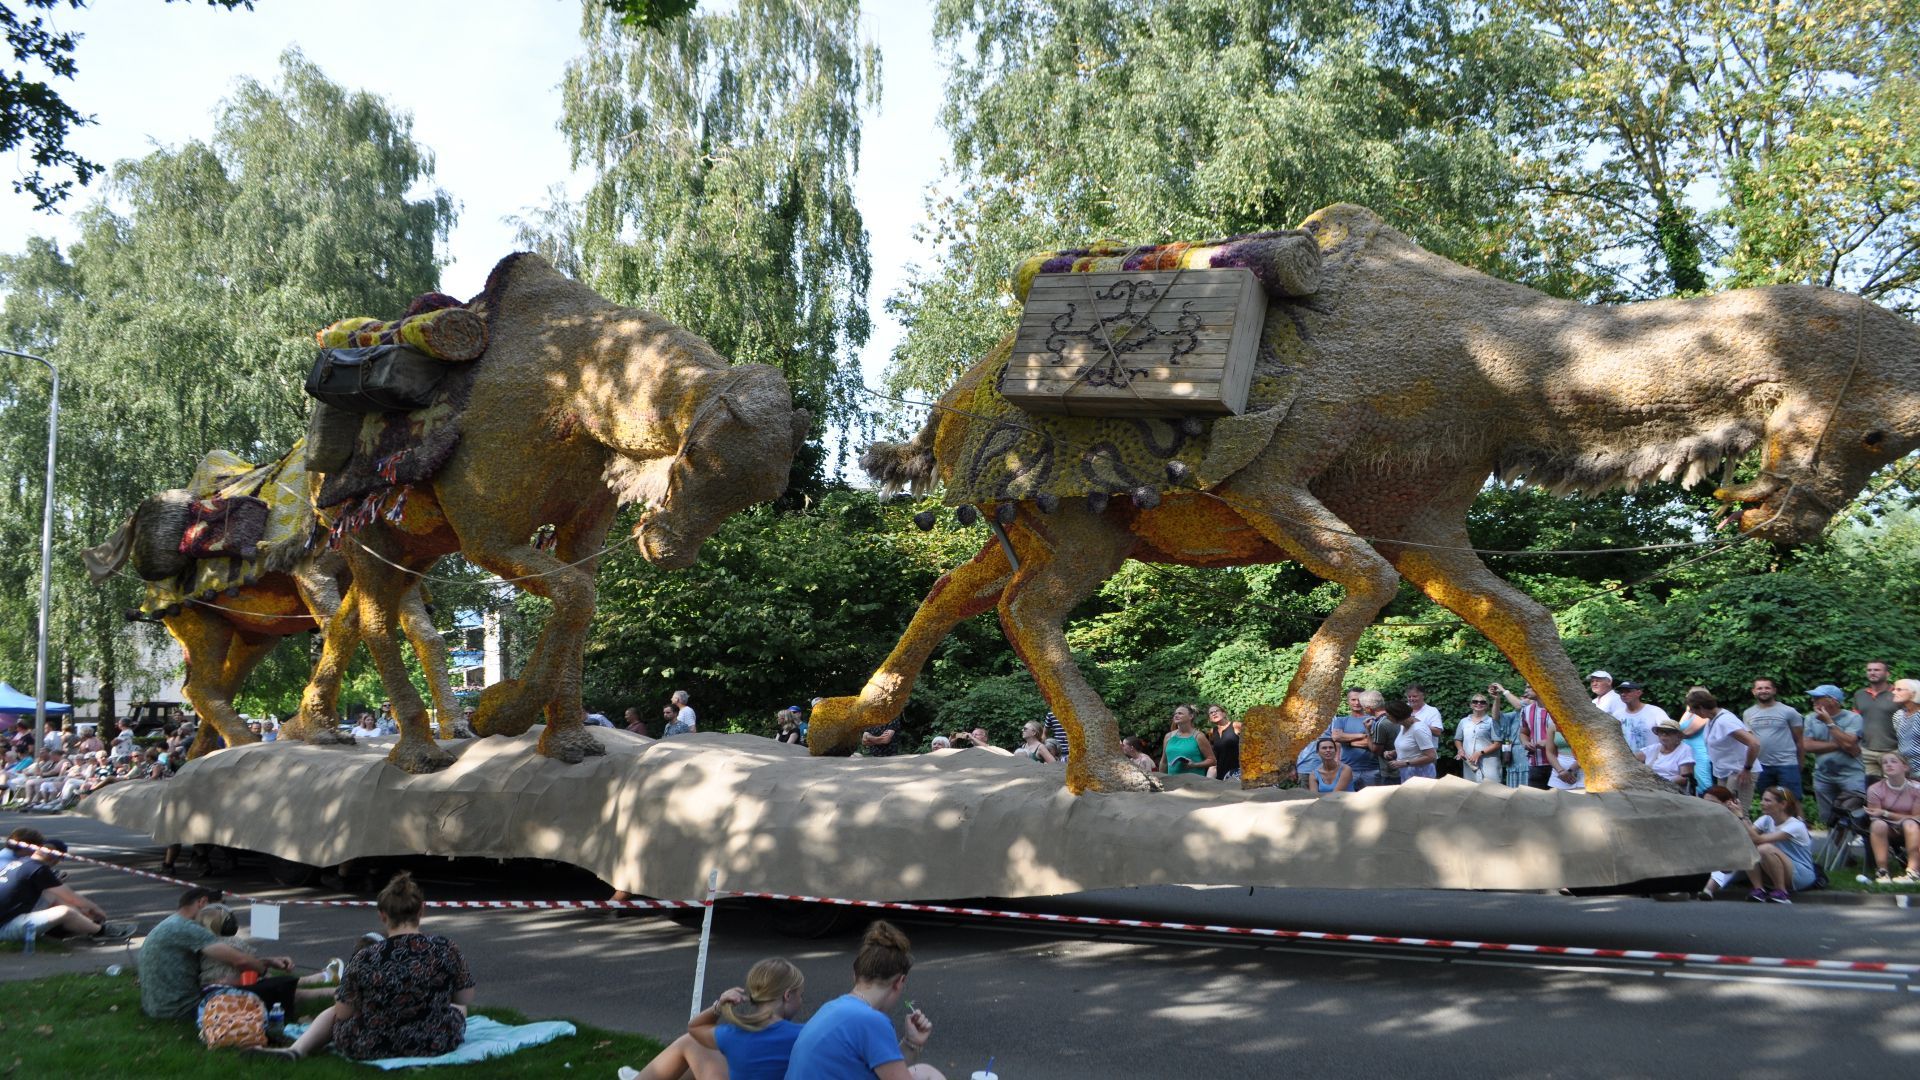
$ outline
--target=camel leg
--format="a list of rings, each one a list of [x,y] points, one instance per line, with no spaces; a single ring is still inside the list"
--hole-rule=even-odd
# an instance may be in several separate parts
[[[1273,786],[1290,773],[1300,747],[1323,730],[1339,708],[1345,678],[1358,638],[1396,593],[1399,577],[1390,564],[1306,489],[1284,483],[1236,489],[1229,504],[1254,528],[1316,576],[1343,586],[1346,595],[1312,635],[1280,708],[1248,711],[1241,751],[1242,787]],[[1272,517],[1258,512],[1271,507]]]
[[[442,737],[451,737],[454,725],[460,717],[460,711],[450,682],[449,653],[444,636],[435,628],[429,608],[430,597],[423,582],[417,582],[400,598],[398,615],[403,629],[424,672],[435,712],[439,720]]]
[[[1131,534],[1082,507],[1063,510],[1047,522],[1045,538],[1022,526],[1008,532],[1021,565],[1001,594],[998,609],[1006,637],[1028,669],[1069,739],[1067,787],[1075,793],[1155,790],[1154,782],[1125,759],[1115,719],[1077,667],[1064,634],[1063,622],[1074,607],[1094,593],[1125,561],[1135,542]],[[1072,553],[1070,559],[1057,557],[1060,551]]]
[[[1593,705],[1579,690],[1577,671],[1565,651],[1549,611],[1486,568],[1475,553],[1465,550],[1398,549],[1392,558],[1401,573],[1437,603],[1458,614],[1497,646],[1539,695],[1541,704],[1554,718],[1586,774],[1587,790],[1671,790],[1629,750],[1617,721]],[[1462,549],[1471,545],[1464,527],[1449,525],[1416,532],[1407,538]]]
[[[609,496],[581,509],[573,518],[557,526],[553,555],[560,563],[570,565],[585,583],[585,596],[578,635],[555,639],[553,652],[543,653],[537,647],[528,667],[536,660],[554,674],[545,707],[545,727],[539,745],[540,753],[568,762],[580,760],[580,756],[605,754],[605,746],[584,726],[582,693],[585,632],[593,614],[597,593],[596,579],[600,553],[617,511],[617,503]]]
[[[989,541],[970,561],[942,576],[929,592],[888,657],[867,682],[858,696],[822,699],[814,708],[809,719],[808,746],[816,756],[845,748],[865,728],[889,722],[905,708],[914,682],[935,648],[961,621],[994,608],[1012,572],[998,540]]]
[[[595,593],[592,572],[586,567],[568,567],[564,561],[523,542],[508,542],[496,532],[471,542],[463,533],[463,550],[468,558],[490,571],[552,601],[554,608],[519,679],[500,682],[486,688],[479,699],[473,724],[476,735],[521,734],[545,711],[550,722],[540,741],[540,753],[573,764],[590,754],[604,752],[604,747],[583,729],[580,712],[580,657],[585,634],[593,612]]]
[[[435,771],[451,764],[454,758],[434,742],[425,715],[425,705],[405,669],[397,639],[402,598],[417,584],[413,574],[369,556],[350,556],[354,580],[350,595],[356,598],[363,640],[373,658],[394,711],[400,730],[400,738],[386,760],[407,772],[417,774]]]
[[[230,624],[211,613],[190,605],[185,610],[164,620],[164,624],[181,647],[186,661],[187,676],[182,691],[194,708],[200,723],[188,755],[189,760],[212,751],[215,733],[230,747],[258,741],[241,720],[232,705],[231,690],[223,684],[230,650],[235,648],[238,635]]]
[[[322,624],[323,648],[304,690],[299,712],[283,734],[313,745],[353,745],[353,736],[341,731],[337,718],[338,696],[347,666],[360,641],[358,591],[350,585],[344,597],[339,595],[337,577],[328,574],[323,582],[317,574],[313,579],[298,577],[308,607]]]

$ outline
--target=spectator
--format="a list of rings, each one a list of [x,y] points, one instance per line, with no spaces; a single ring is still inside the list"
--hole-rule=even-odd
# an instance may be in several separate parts
[[[976,726],[967,733],[973,746],[987,748],[996,748],[989,738],[987,731],[983,726]]]
[[[697,730],[695,713],[687,703],[686,691],[674,691],[670,704],[663,709],[663,715],[667,720],[666,726],[663,732],[663,739],[693,733]]]
[[[1898,752],[1898,741],[1893,719],[1897,704],[1894,699],[1889,666],[1884,660],[1870,660],[1863,669],[1868,683],[1853,695],[1853,709],[1862,719],[1864,726],[1862,764],[1869,779],[1879,779],[1880,758],[1885,752]]]
[[[1804,754],[1804,717],[1799,711],[1777,699],[1777,682],[1765,676],[1753,679],[1752,690],[1755,704],[1744,711],[1742,719],[1760,743],[1758,783],[1761,788],[1780,786],[1792,791],[1798,798],[1806,798],[1800,769]]]
[[[122,719],[116,722],[116,732],[112,742],[111,755],[115,760],[129,759],[137,755],[134,732],[130,721]]]
[[[582,725],[612,729],[614,725],[604,714],[586,710],[583,706]]]
[[[804,744],[799,725],[799,715],[796,706],[780,710],[775,717],[777,731],[774,741],[792,744]],[[940,741],[944,747],[946,741],[943,736]]]
[[[958,750],[972,748],[976,745],[973,740],[971,734],[963,731],[953,734],[949,740],[949,748]]]
[[[949,749],[951,745],[951,741],[948,736],[942,735],[934,735],[930,741],[929,752],[933,751]]]
[[[1715,783],[1733,789],[1741,800],[1750,799],[1754,783],[1754,768],[1760,749],[1758,738],[1731,712],[1721,708],[1712,694],[1702,687],[1690,691],[1686,699],[1688,715],[1704,721],[1703,733]]]
[[[1896,707],[1893,717],[1898,754],[1906,761],[1909,776],[1920,771],[1920,703],[1920,680],[1902,679],[1894,683],[1892,694]]]
[[[1048,711],[1045,715],[1044,721],[1046,725],[1047,737],[1050,746],[1058,760],[1064,764],[1068,761],[1070,754],[1069,740],[1064,727],[1052,711]]]
[[[662,738],[667,737],[669,732],[675,725],[678,715],[678,708],[671,704],[663,706],[662,713],[663,731]]]
[[[1662,708],[1643,702],[1644,687],[1639,683],[1627,679],[1616,686],[1617,695],[1622,704],[1621,709],[1615,713],[1629,747],[1636,755],[1654,743],[1652,729],[1654,724],[1670,717]]]
[[[1681,794],[1690,794],[1694,778],[1692,749],[1684,743],[1680,724],[1669,718],[1656,723],[1653,729],[1657,743],[1640,752],[1641,759],[1663,780],[1674,785]]]
[[[1438,708],[1428,703],[1424,688],[1418,684],[1410,684],[1403,689],[1403,697],[1412,711],[1412,719],[1423,723],[1428,727],[1436,748],[1444,739],[1444,717]]]
[[[1521,746],[1527,761],[1527,786],[1542,790],[1547,789],[1556,764],[1553,740],[1557,728],[1550,714],[1539,704],[1536,690],[1532,686],[1525,687],[1523,696],[1517,697],[1501,684],[1495,683],[1488,689],[1499,694],[1515,707],[1519,722]]]
[[[1207,772],[1210,777],[1222,780],[1233,781],[1240,779],[1240,736],[1237,722],[1220,704],[1210,704],[1207,708],[1208,717],[1213,729],[1210,738],[1217,764]]]
[[[1746,811],[1739,803],[1734,792],[1722,785],[1711,785],[1700,794],[1702,799],[1722,807],[1734,815],[1744,829],[1747,825]],[[1718,892],[1737,878],[1740,871],[1711,871],[1707,884],[1695,895],[1698,900],[1709,901],[1715,899]]]
[[[105,910],[65,884],[54,870],[67,851],[64,841],[47,839],[32,829],[18,829],[12,834],[15,853],[22,856],[0,868],[0,942],[21,942],[29,935],[59,930],[92,943],[118,943],[132,936],[137,927],[131,922],[109,922]],[[33,848],[31,855],[25,853],[30,844]]]
[[[1617,718],[1626,707],[1621,695],[1615,692],[1613,677],[1606,670],[1596,670],[1589,675],[1588,680],[1590,690],[1593,696],[1593,704],[1602,711]]]
[[[1910,772],[1903,755],[1896,753],[1882,754],[1882,778],[1868,789],[1865,815],[1869,821],[1868,834],[1875,867],[1874,880],[1881,885],[1893,882],[1890,871],[1891,836],[1897,828],[1904,840],[1907,866],[1899,881],[1904,884],[1920,884],[1920,870],[1916,870],[1915,859],[1920,856],[1920,786],[1909,781]]]
[[[641,715],[639,708],[631,706],[625,709],[623,717],[625,729],[631,733],[645,737],[649,737],[649,731]]]
[[[1164,737],[1161,763],[1162,771],[1170,775],[1191,773],[1203,775],[1217,764],[1209,739],[1194,727],[1195,708],[1183,703],[1174,708],[1172,716],[1172,730]]]
[[[1333,719],[1327,732],[1340,748],[1342,761],[1353,773],[1353,790],[1357,791],[1380,782],[1380,763],[1372,748],[1369,732],[1373,717],[1363,702],[1368,691],[1354,686],[1346,691],[1347,712]]]
[[[1553,762],[1547,784],[1548,790],[1570,790],[1585,791],[1584,773],[1564,734],[1556,725],[1551,734],[1551,757]]]
[[[793,1045],[786,1075],[790,1080],[845,1080],[872,1077],[882,1080],[943,1080],[942,1073],[928,1065],[915,1063],[934,1027],[918,1008],[910,1008],[905,1021],[905,1034],[896,1038],[890,1016],[903,993],[912,962],[909,942],[903,933],[885,921],[875,921],[867,930],[854,964],[855,984],[850,992],[823,1005],[804,1027]]]
[[[143,1013],[156,1019],[189,1020],[194,1017],[201,998],[202,984],[200,976],[203,961],[211,960],[238,970],[264,975],[272,970],[291,971],[292,959],[284,956],[262,958],[224,942],[197,919],[204,908],[222,899],[220,890],[197,887],[184,891],[176,911],[153,927],[140,948],[138,965]],[[279,1003],[289,1016],[294,1014],[297,1001],[297,980],[289,975],[261,979],[248,988],[269,1005]]]
[[[1456,755],[1461,764],[1463,778],[1488,783],[1501,783],[1504,778],[1503,748],[1495,736],[1496,720],[1490,712],[1491,700],[1487,695],[1475,694],[1469,700],[1470,713],[1456,721],[1454,743]]]
[[[772,958],[757,962],[748,974],[745,987],[731,988],[689,1022],[687,1033],[676,1040],[638,1072],[638,1080],[674,1080],[723,1076],[733,1080],[781,1080],[787,1073],[793,1046],[804,1028],[793,1020],[803,1006],[804,977],[797,967],[783,958]]]
[[[1138,736],[1128,736],[1123,739],[1124,756],[1142,773],[1149,774],[1155,771],[1153,758],[1147,753],[1147,747],[1144,740]]]
[[[1352,769],[1340,759],[1338,744],[1329,736],[1323,736],[1314,742],[1319,765],[1301,778],[1303,783],[1308,784],[1318,795],[1355,791]]]
[[[381,733],[371,712],[363,710],[358,715],[355,726],[350,733],[358,740],[363,740],[378,737]]]
[[[296,1061],[331,1043],[341,1055],[358,1062],[393,1057],[432,1057],[447,1053],[462,1043],[475,986],[459,949],[444,937],[422,933],[419,925],[425,897],[406,871],[396,874],[378,897],[377,911],[387,934],[384,940],[360,949],[348,963],[333,1005],[319,1014],[291,1048],[262,1048],[251,1052]]]
[[[894,757],[899,751],[899,742],[903,729],[903,719],[896,714],[892,719],[880,724],[868,727],[861,734],[861,745],[865,754],[872,757]]]
[[[1399,782],[1399,775],[1387,766],[1387,759],[1401,733],[1402,725],[1396,722],[1388,710],[1384,694],[1369,690],[1362,695],[1362,707],[1369,711],[1369,720],[1367,730],[1370,751],[1380,763],[1381,770],[1374,782],[1390,786]]]
[[[1828,684],[1817,688],[1811,695],[1813,708],[1804,718],[1803,747],[1815,756],[1813,783],[1818,817],[1830,826],[1838,820],[1837,803],[1841,796],[1850,792],[1864,795],[1868,785],[1868,774],[1863,761],[1864,720],[1858,712],[1842,708],[1842,693],[1838,687]]]
[[[1791,904],[1790,893],[1811,888],[1817,877],[1812,854],[1811,837],[1805,822],[1801,820],[1799,800],[1782,787],[1764,789],[1761,798],[1762,816],[1747,827],[1759,858],[1759,865],[1748,876],[1757,883],[1748,898],[1755,901]]]
[[[1057,759],[1052,750],[1043,737],[1045,727],[1038,721],[1028,721],[1022,728],[1022,743],[1016,752],[1025,756],[1038,763],[1054,763]]]
[[[1516,709],[1500,709],[1500,701],[1491,696],[1496,692],[1491,685],[1487,692],[1492,707],[1493,725],[1492,739],[1497,743],[1498,765],[1501,771],[1501,782],[1510,789],[1527,785],[1528,755],[1521,743],[1522,728],[1520,711]]]
[[[1411,705],[1404,702],[1387,702],[1384,707],[1386,714],[1398,728],[1392,751],[1384,756],[1383,769],[1395,773],[1401,781],[1415,777],[1436,778],[1437,744],[1428,725],[1413,718]]]
[[[224,903],[217,900],[202,906],[194,920],[221,940],[219,944],[227,945],[252,957],[258,956],[252,943],[239,937],[237,920],[231,909]],[[225,962],[202,949],[197,983],[203,988],[217,986],[244,986],[257,993],[261,983],[242,976],[243,970],[251,973],[251,968],[244,969]],[[295,1001],[313,1001],[331,998],[331,992],[321,988],[337,977],[335,966],[343,963],[337,959],[331,962],[327,970],[301,977],[296,982]],[[293,1008],[283,1001],[282,1006],[288,1016],[294,1015]]]
[[[64,752],[66,739],[62,723],[56,720],[48,720],[40,749],[44,755]]]
[[[377,733],[382,736],[398,736],[399,728],[390,700],[380,704],[377,725]]]

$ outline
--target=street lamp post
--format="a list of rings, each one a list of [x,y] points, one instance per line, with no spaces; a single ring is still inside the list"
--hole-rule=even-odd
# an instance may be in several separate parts
[[[48,661],[47,662],[51,584],[51,535],[52,531],[59,402],[59,376],[57,367],[43,357],[0,347],[0,353],[35,361],[48,367],[52,380],[47,424],[48,433],[41,545],[41,572],[36,674],[36,707],[34,753],[39,759],[44,741],[46,721]]]

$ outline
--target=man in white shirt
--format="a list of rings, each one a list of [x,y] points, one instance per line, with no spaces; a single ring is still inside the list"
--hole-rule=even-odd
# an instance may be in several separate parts
[[[1604,712],[1617,717],[1626,707],[1620,695],[1614,691],[1614,682],[1612,676],[1606,670],[1596,670],[1589,675],[1588,679],[1590,690],[1593,695],[1593,704]]]
[[[1418,684],[1409,684],[1403,691],[1404,699],[1411,710],[1411,719],[1416,722],[1424,723],[1432,733],[1436,745],[1443,741],[1444,731],[1444,719],[1439,709],[1427,702],[1425,689]]]
[[[697,720],[695,712],[689,705],[690,697],[686,690],[674,690],[671,696],[671,704],[676,710],[675,716],[664,735],[668,736],[692,733],[697,731]]]
[[[1672,719],[1660,707],[1644,703],[1642,699],[1644,689],[1641,684],[1628,680],[1617,684],[1617,698],[1623,705],[1616,715],[1627,743],[1636,756],[1656,741],[1653,732],[1654,725]]]

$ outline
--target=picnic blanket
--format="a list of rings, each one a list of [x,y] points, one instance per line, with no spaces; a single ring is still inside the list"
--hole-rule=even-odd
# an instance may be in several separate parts
[[[548,1021],[517,1025],[507,1025],[482,1016],[468,1016],[464,1041],[455,1050],[441,1056],[379,1059],[359,1063],[385,1070],[430,1066],[469,1064],[511,1054],[517,1051],[577,1034],[577,1028],[570,1022]],[[306,1025],[288,1024],[286,1034],[296,1037],[305,1030]]]
[[[1134,245],[1105,240],[1089,247],[1045,252],[1028,257],[1017,266],[1011,284],[1016,298],[1024,302],[1036,274],[1154,271],[1186,269],[1242,268],[1251,270],[1268,293],[1276,299],[1315,294],[1321,281],[1322,250],[1314,235],[1305,230],[1273,230],[1210,240]]]
[[[315,518],[309,499],[304,440],[296,440],[286,454],[274,461],[256,466],[225,450],[212,450],[199,461],[187,489],[196,497],[252,494],[268,503],[268,516],[263,536],[252,558],[217,557],[196,559],[185,572],[173,578],[148,583],[139,608],[144,615],[159,615],[191,600],[209,600],[253,582],[266,574],[288,569],[307,556],[315,541]]]

